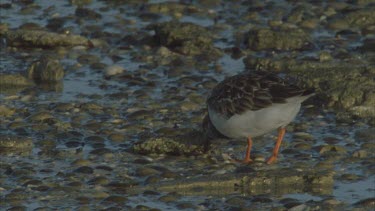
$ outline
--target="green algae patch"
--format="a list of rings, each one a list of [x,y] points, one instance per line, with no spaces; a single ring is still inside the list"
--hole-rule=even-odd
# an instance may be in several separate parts
[[[203,154],[206,150],[206,145],[204,139],[203,133],[196,131],[188,133],[174,137],[154,137],[150,138],[143,142],[137,143],[133,146],[133,151],[140,154],[157,154],[180,155],[194,155]]]

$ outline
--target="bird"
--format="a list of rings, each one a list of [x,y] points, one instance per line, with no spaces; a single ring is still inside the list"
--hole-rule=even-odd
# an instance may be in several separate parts
[[[246,71],[227,78],[220,82],[213,88],[206,101],[207,107],[207,114],[203,121],[203,127],[208,137],[219,136],[234,139],[247,138],[247,146],[245,158],[239,162],[248,163],[252,163],[251,150],[253,143],[252,138],[266,134],[274,130],[278,130],[278,136],[271,155],[265,162],[270,165],[276,161],[283,138],[286,132],[286,126],[295,118],[299,111],[302,102],[315,94],[313,89],[305,89],[300,87],[287,78],[281,76],[274,71]]]

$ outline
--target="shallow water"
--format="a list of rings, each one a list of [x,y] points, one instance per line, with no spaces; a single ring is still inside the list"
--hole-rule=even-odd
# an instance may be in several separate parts
[[[108,48],[87,50],[74,49],[61,60],[66,74],[57,91],[46,90],[38,86],[16,93],[0,92],[0,103],[20,111],[10,117],[1,117],[0,135],[19,135],[31,138],[34,144],[31,152],[0,154],[2,167],[0,179],[1,202],[0,207],[6,209],[21,206],[27,210],[35,210],[39,208],[64,209],[102,209],[117,208],[138,210],[140,205],[161,210],[173,210],[177,209],[196,210],[234,209],[238,207],[265,210],[275,207],[284,208],[280,200],[290,198],[314,208],[321,208],[324,200],[334,198],[345,209],[352,208],[356,202],[375,196],[375,185],[373,153],[361,144],[374,144],[370,141],[360,141],[355,132],[371,127],[360,120],[353,120],[352,124],[336,122],[335,111],[324,109],[322,105],[311,102],[312,107],[304,108],[292,126],[292,132],[287,134],[283,148],[287,151],[280,155],[278,163],[271,166],[249,166],[257,170],[285,168],[327,170],[316,165],[320,163],[332,165],[329,169],[335,172],[333,187],[328,195],[321,192],[301,191],[273,194],[272,190],[253,195],[232,189],[222,195],[212,194],[221,190],[213,190],[211,194],[172,193],[176,198],[164,202],[162,197],[169,194],[163,191],[132,193],[128,190],[161,182],[223,174],[232,174],[242,166],[228,164],[220,155],[177,156],[163,155],[141,155],[131,152],[133,143],[158,135],[159,129],[168,128],[199,129],[200,119],[205,110],[204,100],[210,90],[204,87],[204,82],[219,81],[226,77],[243,71],[245,66],[241,59],[233,59],[228,53],[216,61],[184,67],[179,75],[168,74],[168,68],[180,68],[155,62],[157,53],[143,46],[128,46],[120,38],[133,33],[152,33],[144,28],[150,23],[171,20],[174,14],[161,14],[159,19],[144,21],[137,15],[142,5],[132,4],[112,5],[103,1],[93,1],[84,7],[102,14],[102,19],[75,20],[75,6],[63,1],[34,0],[37,7],[26,14],[21,13],[22,8],[33,6],[1,0],[1,4],[12,3],[12,9],[0,9],[1,22],[8,23],[11,30],[29,22],[44,26],[51,17],[66,17],[65,27],[72,26],[73,34],[87,34],[91,25],[113,35]],[[213,10],[221,15],[218,21],[226,29],[220,32],[223,38],[214,45],[221,48],[232,47],[235,40],[233,33],[237,32],[236,24],[243,22],[233,11],[237,11],[243,15],[247,10],[235,3],[221,3],[200,15],[184,13],[179,22],[190,22],[207,27],[215,27],[215,22],[210,15],[204,16]],[[0,50],[0,73],[24,73],[28,66],[42,54],[55,53],[53,49],[35,50],[6,48],[6,42]],[[122,66],[129,75],[122,78],[104,76],[105,69],[95,70],[88,64],[79,64],[76,57],[87,53],[97,56],[102,64]],[[255,155],[269,156],[274,133],[258,139],[253,146]],[[228,141],[228,145],[217,143],[218,150],[241,158],[244,148],[244,141]],[[52,122],[30,121],[28,117],[40,112],[47,112],[53,115]],[[257,24],[264,24],[276,14],[263,7]],[[342,147],[347,151],[322,153],[318,148],[328,144]],[[367,156],[351,160],[357,150],[368,150]],[[60,111],[54,108],[64,102],[73,106],[69,109]],[[311,148],[291,150],[296,143],[306,144]],[[318,31],[313,36],[320,37],[333,35],[328,31]],[[97,104],[100,108],[84,108],[86,102]],[[313,50],[301,53],[306,57],[317,54]],[[151,168],[153,173],[139,173],[142,168]],[[140,117],[132,117],[136,111],[145,111]],[[358,177],[352,179],[345,179],[344,174],[351,174]],[[290,4],[274,2],[290,10]],[[293,132],[306,132],[310,137],[301,136]],[[118,140],[112,140],[110,135],[122,135]],[[266,197],[269,202],[253,202]],[[360,41],[355,41],[349,48],[355,48]],[[233,198],[244,204],[230,203]],[[12,126],[14,122],[25,124],[20,126]],[[104,182],[95,182],[101,176]],[[126,51],[119,47],[130,47]],[[151,1],[147,4],[165,1]],[[261,52],[257,56],[268,55]],[[91,169],[79,169],[83,166]],[[31,100],[24,100],[26,95]],[[115,56],[122,57],[116,61]],[[69,196],[65,201],[60,199]],[[188,101],[192,105],[184,105]]]

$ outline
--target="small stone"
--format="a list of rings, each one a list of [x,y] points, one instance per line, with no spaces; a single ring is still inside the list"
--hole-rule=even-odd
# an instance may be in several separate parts
[[[355,181],[359,179],[360,177],[358,175],[354,174],[343,174],[341,177],[342,180],[353,181]]]
[[[159,174],[161,173],[159,171],[149,167],[141,167],[136,170],[136,175],[139,176],[147,176]]]
[[[7,117],[11,116],[15,113],[15,109],[10,108],[4,105],[0,105],[0,117],[3,116],[3,117]]]
[[[354,204],[355,206],[359,206],[368,208],[372,208],[375,209],[375,197],[370,198],[364,199],[359,201]]]
[[[31,150],[33,146],[33,143],[31,139],[26,137],[17,136],[9,135],[1,135],[0,138],[0,152],[4,152],[5,153],[9,150]]]
[[[161,178],[158,176],[153,175],[149,176],[145,181],[145,184],[155,184],[159,182],[160,182]]]
[[[342,202],[336,199],[327,199],[326,201],[325,199],[323,203],[328,205],[331,206],[336,206],[342,204]]]
[[[242,197],[238,196],[233,196],[235,197],[232,197],[226,200],[226,203],[231,205],[244,206],[246,204],[246,200]]]
[[[327,62],[332,60],[332,56],[329,52],[325,51],[321,51],[323,52],[320,52],[319,57],[319,61],[322,62]]]
[[[126,136],[123,134],[117,133],[113,133],[109,135],[108,138],[109,140],[115,142],[120,143],[125,141],[126,140]]]
[[[298,138],[299,139],[305,140],[307,141],[314,140],[314,138],[311,134],[304,132],[296,132],[293,134],[296,139]]]
[[[121,204],[127,201],[127,198],[122,196],[119,196],[114,195],[110,196],[104,199],[103,201],[105,202],[109,202],[114,203]]]
[[[100,176],[101,177],[96,177],[92,179],[89,181],[88,180],[88,184],[99,185],[105,185],[109,183],[109,181],[106,177]]]
[[[329,152],[340,153],[338,154],[345,153],[348,151],[343,147],[338,145],[324,145],[319,147],[319,153],[322,154]]]
[[[289,208],[288,211],[306,211],[310,210],[308,206],[304,204],[299,204],[301,205],[297,205]]]
[[[75,160],[73,163],[72,161],[72,165],[79,166],[86,166],[92,163],[88,160],[82,159],[77,159],[79,160]]]
[[[27,119],[32,121],[33,122],[41,122],[47,119],[52,119],[53,117],[50,112],[43,112],[45,111],[37,113],[31,115],[28,117],[27,118]]]
[[[87,166],[84,166],[80,167],[75,170],[74,171],[74,172],[79,173],[86,174],[90,174],[94,173],[94,172],[93,168]]]
[[[353,151],[352,157],[357,158],[365,158],[369,155],[368,154],[366,150],[358,150],[354,152]]]
[[[165,195],[159,198],[159,202],[160,201],[167,203],[170,202],[174,202],[178,200],[181,197],[177,194],[175,193],[172,193]]]
[[[137,205],[135,208],[135,210],[143,211],[147,211],[151,210],[151,208],[145,205]]]
[[[126,70],[122,67],[117,65],[114,65],[107,67],[105,71],[105,76],[108,76],[106,77],[111,76],[118,75],[124,72]]]
[[[253,198],[252,201],[252,202],[267,203],[271,203],[272,201],[272,199],[268,197],[262,196],[257,196]]]
[[[196,209],[195,205],[191,203],[187,202],[183,202],[178,204],[175,206],[179,209],[184,210],[188,209],[195,210],[199,210],[197,209]]]
[[[197,110],[199,109],[201,105],[199,104],[188,101],[185,101],[181,103],[180,106],[182,111],[192,111]]]
[[[77,61],[81,64],[90,64],[90,65],[101,60],[100,59],[98,56],[89,54],[82,54],[84,55],[80,55],[77,59]]]

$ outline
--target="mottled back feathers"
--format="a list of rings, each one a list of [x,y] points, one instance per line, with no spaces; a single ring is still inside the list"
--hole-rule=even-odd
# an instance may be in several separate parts
[[[227,78],[221,82],[213,89],[211,94],[207,100],[207,105],[213,110],[229,118],[231,116],[235,114],[240,114],[248,110],[258,110],[270,106],[274,103],[286,103],[286,99],[296,96],[300,96],[309,94],[312,92],[306,92],[306,90],[302,89],[295,85],[289,83],[285,80],[273,73],[261,71],[254,72],[249,72],[240,74]]]

